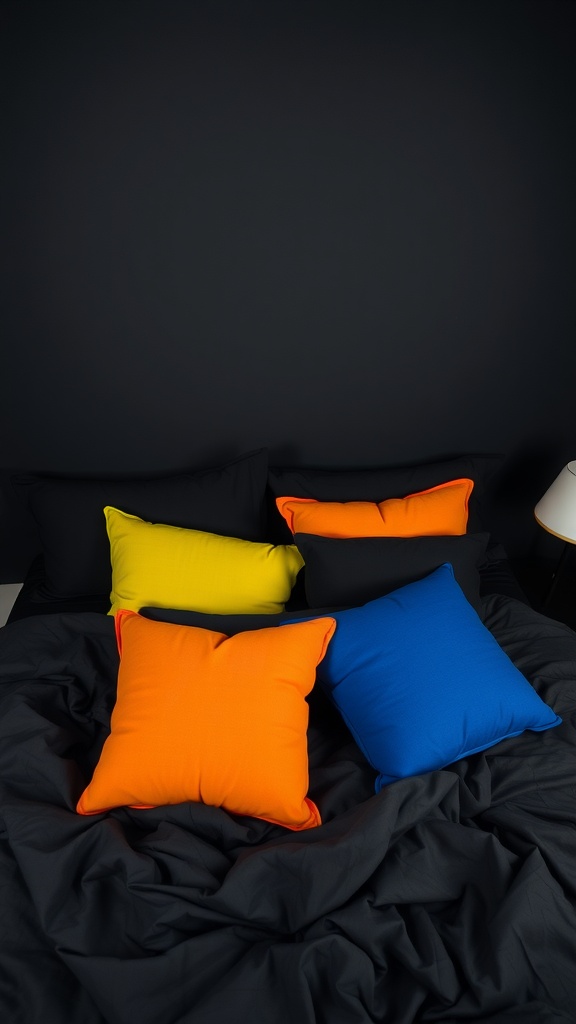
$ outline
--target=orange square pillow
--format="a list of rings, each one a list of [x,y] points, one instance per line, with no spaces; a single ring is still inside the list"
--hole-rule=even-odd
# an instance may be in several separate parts
[[[77,804],[79,814],[92,814],[127,805],[138,808],[197,801],[299,830],[320,824],[320,813],[308,796],[308,766],[307,743],[308,707],[305,697],[313,688],[318,663],[322,660],[336,625],[331,617],[228,636],[205,629],[149,620],[132,611],[120,610],[115,617],[120,662],[116,703],[111,718],[111,727],[92,778]]]
[[[468,518],[468,503],[474,484],[471,479],[461,478],[400,498],[390,498],[379,503],[358,501],[342,502],[324,502],[302,497],[278,497],[275,502],[293,534],[304,533],[333,538],[372,537],[407,537],[441,535],[462,535],[466,533]]]

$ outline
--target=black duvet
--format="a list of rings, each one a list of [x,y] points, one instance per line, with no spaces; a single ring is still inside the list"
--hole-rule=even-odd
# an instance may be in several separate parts
[[[51,614],[15,621],[0,631],[0,746],[1,810],[0,1021],[12,1024],[349,1024],[470,1021],[512,1024],[547,1024],[576,1021],[576,633],[507,596],[484,598],[485,623],[542,696],[564,720],[558,728],[513,738],[444,770],[397,782],[374,796],[374,774],[337,715],[317,688],[310,697],[310,794],[320,808],[324,825],[299,833],[194,803],[148,810],[121,809],[86,819],[73,810],[96,762],[108,728],[118,662],[112,619],[99,613]]]

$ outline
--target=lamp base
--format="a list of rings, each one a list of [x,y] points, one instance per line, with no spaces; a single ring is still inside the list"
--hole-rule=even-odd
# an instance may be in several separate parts
[[[565,542],[549,588],[543,600],[543,608],[547,607],[553,596],[557,586],[561,573],[566,561],[569,548],[569,544]]]

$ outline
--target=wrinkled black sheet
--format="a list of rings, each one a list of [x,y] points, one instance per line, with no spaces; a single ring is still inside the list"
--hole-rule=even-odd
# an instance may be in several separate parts
[[[73,811],[106,736],[118,662],[110,617],[98,613],[52,614],[15,621],[0,631],[0,766],[1,796],[0,1021],[15,1024],[346,1024],[477,1021],[493,1024],[553,1024],[576,1021],[576,633],[504,595],[485,599],[486,624],[540,693],[565,720],[558,728],[512,739],[445,770],[398,782],[374,796],[374,774],[319,690],[312,693],[310,730],[311,790],[325,823],[303,834],[193,803],[144,811],[119,810],[88,819]]]

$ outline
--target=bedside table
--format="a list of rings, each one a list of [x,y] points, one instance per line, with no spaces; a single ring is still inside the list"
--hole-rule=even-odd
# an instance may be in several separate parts
[[[8,584],[0,584],[0,626],[3,626],[6,622],[18,594],[22,587],[23,583],[12,583]]]
[[[511,563],[514,574],[533,608],[549,617],[565,623],[576,630],[576,567],[572,564],[576,551],[570,553],[564,562],[561,575],[557,571],[557,563],[549,559],[533,558],[512,559]]]

